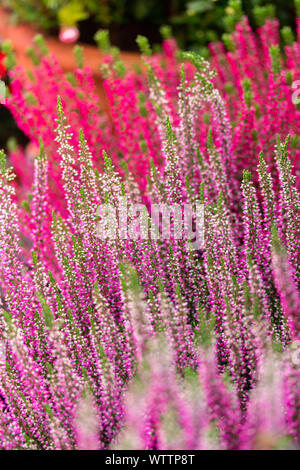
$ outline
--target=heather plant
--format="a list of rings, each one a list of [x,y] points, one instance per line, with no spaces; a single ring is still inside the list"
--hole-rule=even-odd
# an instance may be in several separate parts
[[[20,67],[13,68],[9,106],[19,124],[38,149],[33,159],[17,149],[7,158],[1,153],[0,231],[1,341],[4,349],[0,366],[0,444],[2,449],[221,449],[300,448],[299,368],[299,249],[298,136],[299,110],[292,100],[292,82],[299,74],[299,39],[286,48],[286,57],[281,56],[278,47],[278,23],[270,19],[255,37],[244,17],[231,38],[229,52],[220,44],[212,46],[212,65],[193,53],[179,53],[173,39],[165,40],[163,54],[153,55],[145,38],[139,37],[146,72],[126,71],[116,50],[111,48],[104,33],[97,38],[106,49],[103,84],[110,107],[110,115],[100,110],[91,73],[81,62],[72,76],[65,77],[54,58],[43,54],[29,78]],[[155,204],[161,207],[195,207],[199,202],[204,208],[204,244],[195,248],[186,236],[176,237],[174,212],[170,217],[170,237],[162,237],[158,218],[157,237],[151,229],[149,213],[140,214]],[[119,228],[113,236],[98,236],[106,220],[103,208],[109,206],[117,211]],[[125,199],[130,229],[123,222],[119,201]]]

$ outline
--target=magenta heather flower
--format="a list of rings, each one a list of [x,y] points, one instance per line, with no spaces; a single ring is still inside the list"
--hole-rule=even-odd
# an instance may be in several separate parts
[[[299,78],[299,38],[280,55],[278,20],[269,20],[254,34],[245,17],[223,44],[212,44],[210,63],[192,52],[180,54],[172,38],[164,42],[162,52],[152,55],[147,39],[139,37],[146,73],[126,70],[117,51],[107,43],[103,67],[103,86],[110,108],[110,115],[103,111],[90,69],[82,66],[66,77],[55,58],[46,53],[28,78],[20,66],[11,70],[11,95],[7,103],[19,125],[32,142],[28,150],[13,149],[6,158],[2,150],[0,156],[0,449],[13,449],[224,449],[299,448],[299,366],[297,352],[300,332],[299,255],[299,107],[292,102],[292,81]],[[194,244],[186,222],[197,239],[198,207],[203,208],[203,243]],[[152,208],[163,209],[153,215]]]

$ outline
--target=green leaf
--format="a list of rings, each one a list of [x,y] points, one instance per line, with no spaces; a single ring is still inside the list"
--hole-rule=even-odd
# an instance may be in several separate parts
[[[150,57],[152,54],[148,39],[146,37],[139,35],[138,35],[136,39],[136,41],[139,47],[140,51],[143,56]]]
[[[5,174],[6,168],[6,156],[4,150],[1,149],[0,152],[0,169],[2,174]]]
[[[44,37],[40,34],[38,34],[33,38],[34,42],[39,49],[42,55],[46,55],[48,52],[48,48],[45,41]]]
[[[81,46],[77,45],[75,45],[73,51],[75,58],[76,64],[78,68],[83,68],[84,64],[83,52],[83,48]]]
[[[48,328],[51,328],[53,324],[53,316],[50,307],[47,303],[45,299],[42,294],[38,292],[37,295],[37,296],[42,308],[42,312],[44,317],[45,323]]]
[[[98,48],[104,53],[108,53],[110,51],[111,47],[110,39],[109,38],[109,34],[108,30],[100,29],[95,33],[94,38]]]

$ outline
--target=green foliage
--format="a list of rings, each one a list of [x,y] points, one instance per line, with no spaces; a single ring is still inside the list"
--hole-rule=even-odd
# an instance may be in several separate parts
[[[138,35],[136,41],[139,47],[140,51],[143,56],[150,57],[152,54],[148,39],[144,36]]]
[[[172,30],[181,47],[197,51],[203,55],[207,55],[206,43],[220,39],[224,32],[230,33],[245,13],[249,18],[252,26],[260,26],[264,24],[267,18],[277,16],[283,26],[294,27],[294,20],[296,11],[300,16],[300,0],[279,0],[272,2],[265,0],[171,0],[163,2],[159,0],[112,0],[108,1],[90,0],[26,0],[3,0],[4,5],[12,8],[14,20],[33,23],[44,29],[52,29],[60,25],[73,26],[89,18],[98,23],[99,27],[106,28],[113,24],[121,24],[142,23],[152,24],[157,31],[161,24],[160,32],[163,39],[171,38]],[[284,42],[290,43],[292,37],[291,30],[284,28],[282,32]],[[233,46],[229,35],[222,37],[230,51]],[[99,46],[99,41],[95,39]]]
[[[51,328],[53,324],[53,316],[51,310],[44,297],[38,292],[37,291],[37,296],[42,308],[42,312],[44,317],[45,325],[46,323],[47,328]]]
[[[6,156],[3,150],[1,148],[0,153],[0,169],[2,174],[5,174],[6,162]]]
[[[80,21],[87,19],[89,16],[89,12],[85,8],[84,2],[80,0],[72,0],[58,10],[58,19],[60,24],[68,26],[72,26],[77,24]]]
[[[284,249],[278,234],[278,230],[275,224],[272,227],[272,246],[275,252],[279,252],[284,251]]]
[[[293,44],[294,40],[294,36],[291,27],[287,26],[286,26],[281,29],[282,40],[283,39],[285,45],[289,45]]]
[[[255,7],[253,11],[256,23],[258,26],[262,26],[265,22],[267,18],[274,18],[275,16],[275,6],[271,4],[269,4],[262,6],[258,5]]]
[[[224,22],[226,30],[230,32],[234,31],[236,23],[238,23],[241,19],[243,15],[243,12],[241,0],[229,0],[227,8],[225,9],[226,15],[224,18]]]
[[[251,83],[249,79],[245,79],[242,83],[244,94],[244,98],[247,105],[250,109],[252,103],[253,97],[252,89],[251,87]]]
[[[222,40],[226,47],[228,51],[234,51],[235,48],[233,39],[232,38],[231,34],[225,33],[222,36]]]
[[[37,47],[42,55],[46,55],[48,53],[48,49],[44,38],[41,34],[37,34],[34,38],[34,42]]]
[[[102,52],[107,53],[110,51],[111,47],[109,36],[109,32],[106,30],[98,30],[94,36],[94,39],[98,47]]]
[[[172,36],[172,30],[170,26],[166,25],[162,25],[160,28],[160,33],[163,39],[163,40],[167,40],[171,38]]]
[[[280,54],[280,49],[278,45],[272,45],[270,48],[270,53],[272,64],[272,72],[275,78],[279,76],[281,71]]]
[[[35,51],[33,47],[29,47],[26,52],[26,53],[30,58],[35,66],[40,64],[40,60]]]
[[[73,51],[75,58],[76,64],[78,68],[83,68],[84,62],[83,53],[83,49],[81,46],[77,45],[76,45],[73,50]]]
[[[5,60],[5,65],[8,70],[13,68],[16,64],[15,56],[13,50],[12,44],[11,41],[7,40],[6,40],[1,43],[1,48],[2,52],[6,55]]]

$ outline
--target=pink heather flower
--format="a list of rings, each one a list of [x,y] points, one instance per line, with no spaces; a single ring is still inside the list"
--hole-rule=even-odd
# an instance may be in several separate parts
[[[292,101],[291,81],[299,79],[299,20],[297,20],[298,39],[280,55],[278,20],[269,20],[254,34],[247,19],[243,18],[225,44],[212,44],[210,63],[192,53],[179,54],[174,39],[164,41],[162,53],[152,55],[145,45],[145,71],[127,71],[116,50],[107,43],[103,66],[103,92],[100,99],[91,70],[84,66],[65,75],[55,58],[46,53],[28,76],[18,65],[10,71],[11,95],[6,102],[18,124],[31,141],[26,150],[13,149],[6,160],[3,150],[0,156],[0,348],[0,449],[206,449],[299,448],[299,366],[296,353],[300,336],[299,255],[299,109]],[[103,204],[109,204],[120,217],[119,198],[127,198],[128,219],[132,226],[139,220],[137,210],[157,204],[191,206],[201,202],[204,208],[204,245],[194,250],[185,233],[179,240],[172,231],[169,239],[140,236],[144,231],[124,228],[113,238],[98,235],[105,222]],[[146,215],[145,231],[149,234],[150,215]],[[278,350],[274,366],[270,348]],[[172,215],[169,227],[176,226]]]

